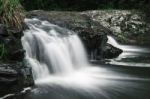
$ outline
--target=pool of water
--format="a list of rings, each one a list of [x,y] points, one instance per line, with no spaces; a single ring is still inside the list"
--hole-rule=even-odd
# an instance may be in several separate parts
[[[63,86],[60,84],[57,83],[64,83],[62,82],[54,83],[48,84],[50,83],[38,85],[33,87],[30,91],[25,94],[20,96],[16,96],[13,98],[7,98],[10,99],[150,99],[150,93],[149,95],[150,89],[150,67],[134,67],[128,66],[104,64],[98,65],[97,64],[92,66],[102,70],[98,79],[100,79],[99,86],[90,90],[88,88],[88,90],[80,88],[80,86],[76,87],[73,86],[75,86],[73,82],[69,88],[68,86],[70,85],[65,85]]]
[[[150,52],[149,48],[145,48],[137,46],[121,45],[115,41],[111,36],[107,37],[109,38],[108,43],[112,43],[116,47],[122,48],[123,52],[121,55],[114,59],[107,60],[101,61],[95,60],[90,63],[87,61],[86,54],[82,45],[82,44],[76,35],[74,36],[70,36],[66,38],[59,38],[61,37],[56,35],[58,35],[58,29],[61,34],[60,30],[64,30],[66,33],[66,29],[61,28],[44,21],[44,22],[37,19],[28,19],[30,25],[34,27],[27,31],[26,30],[26,34],[23,39],[23,44],[27,51],[26,59],[30,60],[31,66],[33,70],[35,85],[27,91],[22,91],[20,95],[14,94],[9,94],[1,99],[150,99]],[[35,24],[31,24],[34,20],[41,23],[40,27]],[[50,30],[48,33],[44,29],[46,25]],[[39,54],[40,50],[42,53],[44,49],[46,49],[46,53]],[[50,69],[54,69],[53,73],[49,73]],[[34,42],[36,42],[35,46],[32,46]],[[53,41],[52,45],[48,45],[52,43],[49,41]],[[50,61],[52,61],[52,66],[50,65]],[[30,37],[32,32],[33,38]],[[34,40],[35,36],[38,40]],[[76,51],[76,48],[81,49]],[[37,52],[34,50],[38,48]],[[31,46],[27,46],[29,43]],[[73,42],[78,42],[77,44]],[[41,33],[41,36],[38,35]],[[47,34],[50,33],[50,35]]]

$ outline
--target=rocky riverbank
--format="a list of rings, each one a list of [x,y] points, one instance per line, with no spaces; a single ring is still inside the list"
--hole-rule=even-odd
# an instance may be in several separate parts
[[[25,87],[33,85],[33,80],[32,75],[31,68],[24,64],[24,56],[25,52],[22,47],[21,40],[22,31],[18,32],[19,31],[12,31],[7,28],[2,24],[0,24],[0,97],[6,94],[11,93],[16,93],[20,91]]]
[[[112,35],[121,43],[124,44],[146,45],[149,45],[150,43],[150,22],[148,19],[146,14],[142,12],[135,10],[97,10],[93,11],[73,12],[69,12],[53,11],[47,12],[38,10],[34,10],[34,11],[29,12],[27,16],[30,17],[34,17],[36,16],[37,18],[50,21],[52,23],[71,29],[79,33],[79,35],[83,33],[83,32],[89,35],[90,34],[93,36],[98,34],[99,35],[107,34]]]
[[[134,10],[99,10],[95,11],[90,11],[84,12],[82,13],[90,17],[90,19],[99,23],[106,28],[113,32],[109,32],[111,36],[112,34],[119,42],[123,44],[128,44],[142,45],[149,45],[150,43],[150,22],[147,17],[147,14],[144,13],[140,11]]]

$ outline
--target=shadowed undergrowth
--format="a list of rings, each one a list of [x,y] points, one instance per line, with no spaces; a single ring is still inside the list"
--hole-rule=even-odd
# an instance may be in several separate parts
[[[7,58],[7,54],[8,54],[7,50],[4,44],[0,44],[0,59],[6,59]]]

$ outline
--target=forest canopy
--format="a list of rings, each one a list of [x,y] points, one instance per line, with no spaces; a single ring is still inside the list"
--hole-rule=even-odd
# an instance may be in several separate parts
[[[50,11],[53,10],[58,11],[56,10],[63,11],[81,11],[90,10],[113,9],[119,9],[124,10],[128,9],[141,10],[149,15],[150,11],[150,0],[0,0],[0,23],[2,23],[6,25],[8,27],[14,27],[21,28],[21,25],[24,18],[24,13],[25,11],[36,10],[46,10]]]
[[[150,4],[150,1],[148,0],[21,0],[22,5],[24,6],[26,10],[36,9],[53,10],[74,10],[81,11],[86,10],[103,9],[145,9],[149,8]]]

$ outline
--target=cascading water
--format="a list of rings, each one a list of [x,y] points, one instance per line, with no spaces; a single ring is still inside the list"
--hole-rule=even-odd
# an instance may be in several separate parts
[[[108,38],[107,44],[108,43],[112,45],[123,50],[123,53],[119,55],[120,56],[114,59],[111,59],[111,62],[108,63],[122,65],[131,66],[146,67],[150,67],[150,64],[148,63],[143,63],[139,61],[132,62],[134,61],[128,62],[123,62],[123,60],[135,60],[135,58],[142,58],[140,59],[141,61],[143,56],[143,60],[145,58],[149,58],[150,52],[150,48],[146,47],[137,46],[133,45],[124,45],[120,44],[111,36],[107,36]]]
[[[73,32],[66,29],[64,29],[55,25],[51,24],[46,21],[41,21],[37,19],[25,19],[26,24],[29,26],[29,30],[24,31],[24,37],[22,38],[22,42],[23,46],[26,51],[26,58],[31,66],[32,66],[34,77],[35,80],[40,78],[45,77],[52,75],[60,75],[64,74],[69,73],[77,69],[88,65],[88,63],[85,51],[81,42],[78,36]]]
[[[136,52],[149,53],[150,51],[150,49],[137,46],[129,45],[124,45],[120,44],[111,36],[107,36],[108,38],[107,44],[108,43],[114,46],[115,47],[122,49],[124,52]]]
[[[22,38],[22,42],[23,46],[26,51],[26,56],[25,58],[28,62],[31,67],[32,67],[34,80],[37,87],[32,90],[31,93],[22,99],[133,99],[132,97],[125,96],[128,92],[129,96],[135,96],[134,92],[140,92],[142,97],[146,95],[140,90],[144,87],[138,87],[144,85],[140,83],[135,83],[138,81],[149,81],[149,79],[141,78],[134,75],[130,75],[126,74],[124,70],[120,69],[112,69],[112,70],[102,66],[96,67],[98,66],[91,66],[88,62],[86,54],[83,46],[78,36],[74,32],[49,23],[50,22],[39,20],[34,18],[32,19],[25,19],[25,22],[28,26],[30,28],[24,31],[24,35]],[[142,99],[136,97],[135,99]],[[149,90],[148,88],[143,90]],[[149,99],[148,97],[144,99]]]
[[[95,67],[90,68],[90,65],[87,58],[86,52],[78,36],[72,31],[60,27],[56,25],[51,24],[47,21],[41,21],[35,18],[31,19],[25,19],[25,23],[29,26],[28,30],[24,31],[24,35],[22,38],[22,44],[24,48],[26,51],[26,56],[25,58],[28,62],[31,67],[32,67],[34,80],[36,84],[37,85],[41,85],[49,83],[49,85],[54,84],[62,85],[63,86],[77,88],[81,88],[83,89],[88,88],[93,89],[97,87],[96,85],[98,84],[100,79],[95,79],[99,74],[101,70],[98,68],[93,68]]]

